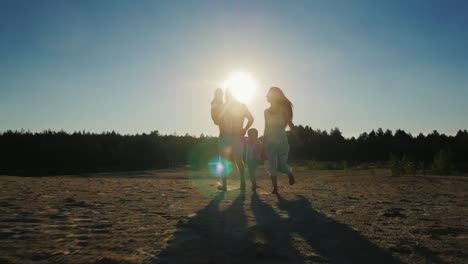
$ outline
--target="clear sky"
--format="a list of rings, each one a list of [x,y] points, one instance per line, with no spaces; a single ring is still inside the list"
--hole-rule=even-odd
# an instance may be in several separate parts
[[[400,128],[415,134],[435,130],[450,134],[468,126],[468,0],[341,1],[120,1],[114,0],[46,1],[0,0],[0,131],[23,128],[38,131],[46,129],[71,131],[84,130],[98,132],[115,130],[122,133],[148,132],[156,129],[163,133],[217,134],[209,113],[213,92],[233,71],[248,71],[255,78],[257,87],[254,97],[248,104],[256,120],[253,126],[263,130],[263,111],[267,106],[265,95],[271,85],[280,86],[295,105],[295,123],[328,130],[337,125],[348,137],[380,127],[394,130]]]

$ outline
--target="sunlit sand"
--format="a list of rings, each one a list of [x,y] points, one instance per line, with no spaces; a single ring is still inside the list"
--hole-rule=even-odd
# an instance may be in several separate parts
[[[296,173],[299,184],[288,186],[286,177],[280,179],[281,196],[269,195],[271,185],[268,178],[260,173],[258,194],[240,192],[236,175],[229,182],[229,191],[224,195],[216,190],[217,180],[208,172],[166,171],[88,174],[82,176],[30,177],[0,177],[0,246],[3,250],[0,263],[282,263],[327,262],[372,263],[391,263],[395,257],[409,263],[439,263],[443,262],[462,263],[467,253],[467,201],[468,178],[458,176],[416,176],[392,177],[387,170],[375,171],[373,176],[371,171],[304,171]]]

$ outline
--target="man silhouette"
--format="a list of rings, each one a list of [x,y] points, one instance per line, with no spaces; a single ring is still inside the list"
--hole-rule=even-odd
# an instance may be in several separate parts
[[[240,189],[245,191],[245,182],[244,171],[243,154],[244,136],[247,130],[250,128],[254,121],[254,119],[247,107],[234,98],[229,90],[227,90],[225,95],[226,101],[222,112],[220,115],[220,148],[225,159],[235,164],[240,173]],[[227,191],[227,175],[222,178],[222,191]],[[249,120],[244,128],[244,123],[245,119]]]

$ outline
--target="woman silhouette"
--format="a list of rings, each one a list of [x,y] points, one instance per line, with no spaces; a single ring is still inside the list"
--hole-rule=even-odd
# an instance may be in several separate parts
[[[289,126],[292,131],[294,131],[292,104],[288,98],[284,94],[280,88],[276,87],[271,87],[266,97],[268,102],[272,105],[264,111],[265,121],[264,142],[267,161],[266,163],[268,173],[271,178],[273,186],[272,194],[278,194],[277,177],[278,173],[284,173],[288,175],[289,179],[289,184],[293,185],[295,181],[292,171],[287,164],[289,149],[289,145],[285,128]]]

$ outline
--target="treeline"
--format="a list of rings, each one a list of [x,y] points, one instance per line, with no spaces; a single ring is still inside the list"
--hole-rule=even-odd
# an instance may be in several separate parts
[[[374,162],[387,165],[398,172],[394,174],[400,174],[404,171],[427,170],[434,170],[439,173],[446,173],[453,169],[464,171],[468,170],[468,130],[459,130],[455,136],[448,136],[434,131],[426,136],[421,133],[416,136],[399,129],[395,131],[379,129],[363,133],[357,137],[344,138],[341,131],[337,128],[332,129],[328,132],[324,130],[315,130],[308,126],[297,126],[297,137],[290,135],[291,149],[291,159],[327,161],[344,161],[353,164],[364,162]]]
[[[191,169],[208,167],[209,160],[217,156],[217,138],[204,136],[196,137],[188,135],[161,135],[157,130],[148,134],[124,135],[113,132],[98,133],[81,132],[67,133],[62,131],[54,132],[50,130],[38,133],[23,131],[7,131],[0,134],[0,174],[23,175],[41,175],[126,170],[137,170],[181,167],[185,166]],[[308,126],[297,126],[297,137],[289,133],[291,149],[290,160],[334,161],[351,163],[366,162],[375,162],[386,163],[392,160],[410,161],[416,164],[432,164],[441,153],[446,153],[442,158],[459,170],[466,170],[468,162],[468,131],[460,131],[454,136],[448,136],[435,131],[427,135],[420,134],[415,136],[402,130],[390,131],[381,129],[362,134],[356,138],[345,138],[337,127],[329,131],[312,129]]]
[[[122,135],[115,132],[94,133],[82,132],[67,133],[63,131],[56,132],[48,130],[40,133],[33,133],[26,131],[7,131],[0,134],[0,174],[25,175],[44,175],[69,173],[73,174],[87,172],[155,169],[182,166],[188,162],[189,154],[198,150],[199,146],[203,146],[204,152],[191,156],[203,158],[208,155],[215,155],[217,142],[216,138],[171,135],[162,135],[155,131],[148,134]],[[200,162],[191,157],[191,161],[196,168]]]
[[[365,161],[369,162],[388,161],[391,154],[402,157],[405,156],[409,159],[426,162],[431,162],[437,152],[444,150],[453,153],[454,162],[460,163],[468,162],[468,130],[461,130],[454,136],[448,136],[434,131],[427,135],[419,134],[415,136],[402,130],[395,131],[379,129],[363,133],[357,137],[344,138],[341,132],[337,127],[328,132],[324,130],[315,130],[308,126],[298,126],[297,129],[298,138],[290,136],[290,140],[292,149],[291,154],[293,158],[300,159],[315,160],[338,161]]]

